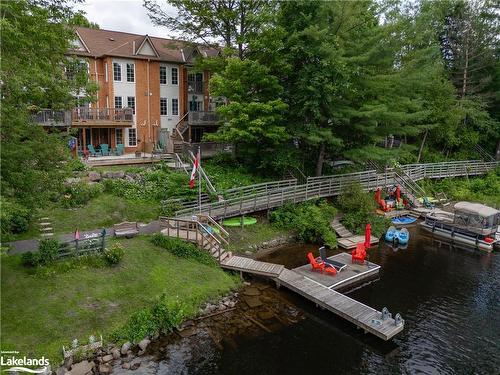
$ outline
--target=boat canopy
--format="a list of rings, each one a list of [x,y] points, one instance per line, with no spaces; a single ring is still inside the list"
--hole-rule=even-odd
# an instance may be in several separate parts
[[[495,209],[478,203],[462,202],[457,202],[454,207],[455,211],[454,218],[454,224],[456,224],[465,227],[472,232],[485,235],[490,234],[495,231],[497,226],[500,222],[500,211]]]
[[[454,205],[455,212],[459,211],[466,214],[477,215],[483,217],[489,217],[494,216],[500,214],[500,211],[482,204],[476,203],[467,202],[459,202]]]

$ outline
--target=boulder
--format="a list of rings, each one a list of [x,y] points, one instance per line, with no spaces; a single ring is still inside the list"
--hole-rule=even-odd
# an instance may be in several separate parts
[[[93,182],[97,182],[101,180],[101,176],[100,173],[96,172],[90,172],[89,171],[88,176],[89,181]]]
[[[73,358],[74,357],[70,356],[64,359],[64,363],[63,366],[67,369],[69,370],[71,367],[73,363]]]
[[[142,340],[138,343],[139,348],[143,351],[146,349],[149,344],[150,344],[151,340],[150,340],[146,338]]]
[[[112,371],[112,366],[110,364],[107,363],[99,365],[99,373],[102,374],[110,374]]]
[[[127,353],[130,349],[132,345],[130,342],[127,342],[123,344],[121,348],[121,353],[122,355],[126,355]]]
[[[55,371],[56,375],[66,375],[68,372],[66,368],[64,367],[60,367]]]
[[[108,354],[110,355],[106,355],[102,357],[102,362],[106,363],[111,361],[114,358],[112,354]]]
[[[114,359],[116,359],[120,358],[121,354],[120,355],[120,350],[117,348],[112,348],[110,352]]]
[[[73,365],[69,374],[74,375],[84,375],[91,371],[94,366],[94,363],[86,360],[83,361]]]
[[[103,177],[105,178],[116,179],[121,179],[125,177],[125,173],[122,171],[114,171],[116,172],[110,171],[108,171],[103,173]]]
[[[130,366],[130,370],[136,370],[140,367],[141,363],[140,362],[136,362],[134,363]]]
[[[126,362],[122,364],[122,368],[125,369],[130,369],[130,363]]]

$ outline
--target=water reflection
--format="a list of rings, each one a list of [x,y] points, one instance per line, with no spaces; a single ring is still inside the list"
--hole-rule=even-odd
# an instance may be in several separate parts
[[[197,352],[204,353],[197,359],[192,354],[195,349],[186,341],[184,349],[191,354],[183,356],[183,366],[168,367],[168,358],[175,358],[181,349],[167,355],[158,355],[161,364],[156,373],[183,373],[212,374],[307,374],[316,372],[342,374],[387,374],[396,373],[453,374],[459,373],[499,374],[500,365],[500,255],[466,251],[448,246],[425,235],[415,226],[410,229],[410,243],[406,249],[395,249],[383,242],[369,250],[370,260],[382,266],[379,280],[349,292],[349,296],[379,310],[386,305],[393,314],[400,312],[405,320],[405,330],[390,342],[385,342],[364,333],[348,322],[316,307],[292,292],[270,288],[275,298],[281,300],[282,308],[275,311],[278,318],[287,316],[283,306],[290,306],[296,309],[302,318],[287,324],[276,324],[270,333],[257,328],[254,335],[244,331],[232,335],[217,348],[210,339],[196,341]],[[310,251],[317,253],[317,245],[296,245],[287,247],[267,256],[264,260],[284,264],[291,269],[306,263],[306,254]],[[329,255],[340,252],[334,249]],[[225,323],[230,324],[229,316]]]

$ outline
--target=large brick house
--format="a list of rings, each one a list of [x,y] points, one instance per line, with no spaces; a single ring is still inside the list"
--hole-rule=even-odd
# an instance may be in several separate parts
[[[194,45],[181,41],[106,30],[76,27],[73,48],[69,53],[77,56],[88,70],[90,79],[98,83],[97,101],[93,103],[87,103],[77,98],[77,105],[71,112],[61,116],[68,126],[78,129],[77,139],[78,148],[82,150],[91,144],[96,148],[101,144],[107,144],[114,149],[117,145],[122,144],[126,153],[141,151],[149,152],[159,146],[172,152],[176,143],[191,143],[200,142],[205,132],[214,131],[216,126],[216,119],[213,111],[217,103],[208,92],[209,71],[194,71],[193,64],[198,56],[214,56],[219,53],[217,49]],[[54,125],[54,116],[40,116],[42,123],[49,126]]]

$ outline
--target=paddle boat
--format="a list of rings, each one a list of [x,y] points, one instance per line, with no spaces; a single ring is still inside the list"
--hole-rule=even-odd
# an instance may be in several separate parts
[[[409,234],[408,229],[404,228],[400,230],[396,229],[394,226],[390,226],[385,235],[385,240],[392,243],[397,243],[403,245],[407,244],[409,240]]]

